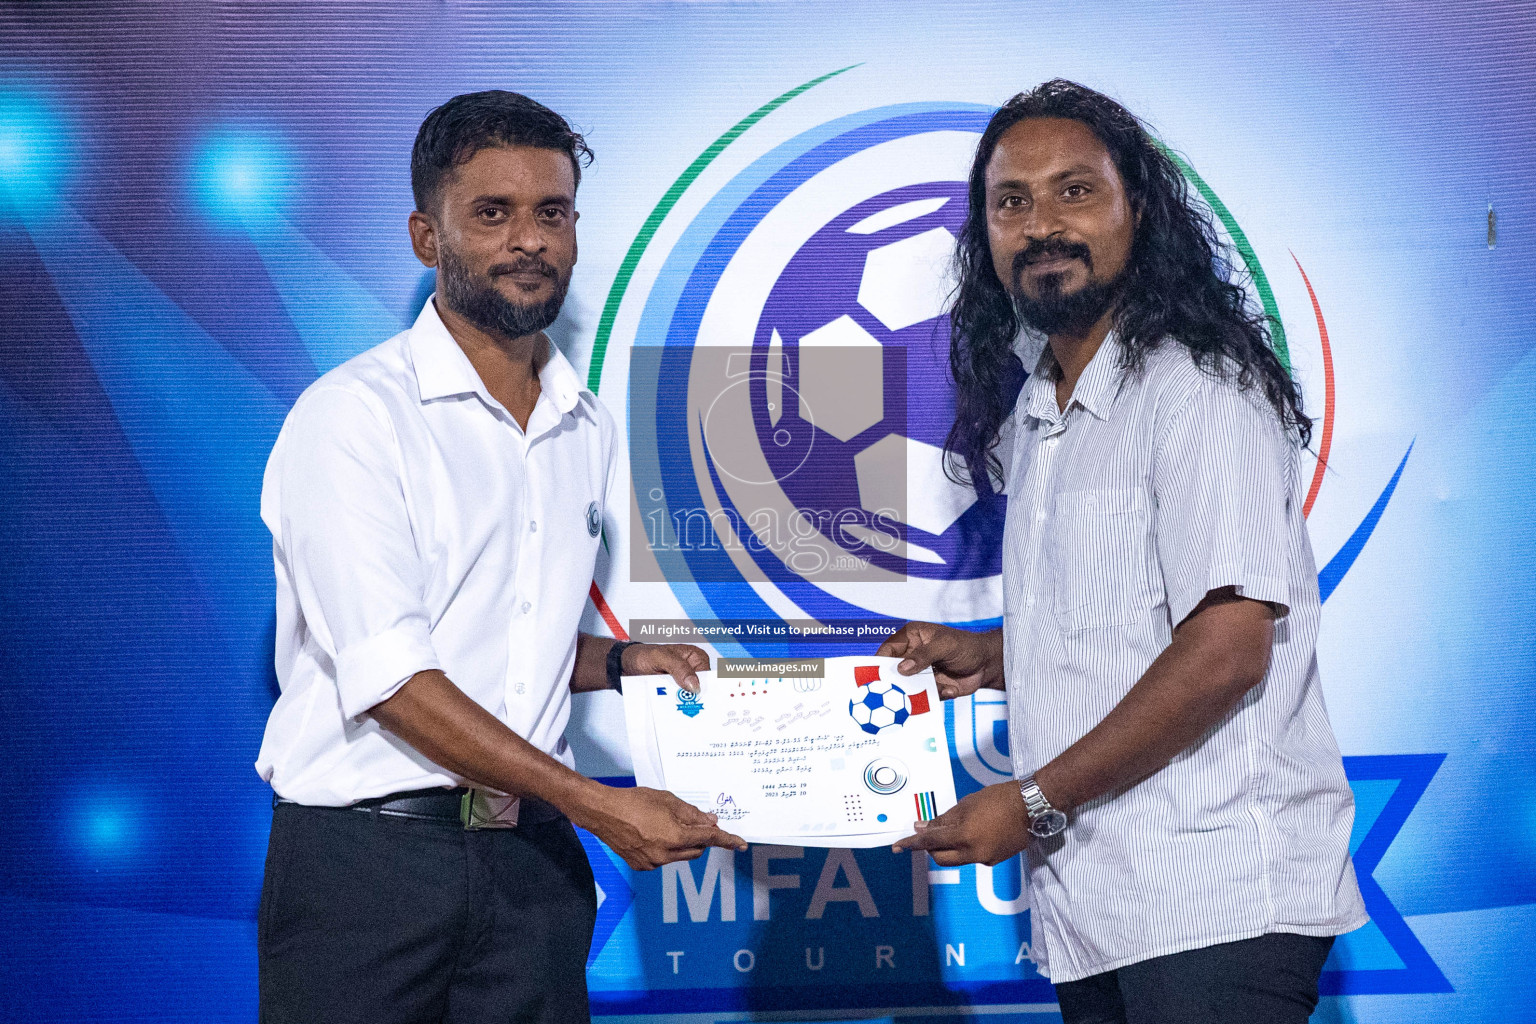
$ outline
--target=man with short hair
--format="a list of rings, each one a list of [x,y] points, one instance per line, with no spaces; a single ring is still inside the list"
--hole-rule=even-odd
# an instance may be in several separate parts
[[[597,905],[593,876],[572,824],[589,829],[638,870],[697,856],[709,845],[745,848],[706,814],[661,791],[607,787],[575,773],[564,735],[572,693],[616,686],[620,674],[668,673],[691,690],[709,659],[687,645],[631,645],[577,633],[603,532],[626,507],[614,422],[543,333],[560,311],[577,256],[575,200],[585,142],[558,114],[519,94],[495,91],[458,96],[429,113],[416,139],[411,168],[416,207],[408,222],[414,252],[437,276],[437,289],[412,328],[324,375],[301,396],[284,425],[267,466],[260,511],[274,538],[278,611],[276,666],[282,692],[270,718],[256,767],[277,793],[258,923],[261,1017],[264,1022],[587,1021],[585,970]]]
[[[910,673],[932,665],[946,698],[988,686],[1007,690],[1014,781],[982,788],[897,847],[928,850],[939,864],[994,863],[1027,852],[1034,956],[1056,988],[1067,1023],[1203,1024],[1305,1022],[1317,1002],[1319,974],[1335,937],[1367,921],[1348,851],[1354,805],[1322,698],[1315,649],[1320,610],[1316,570],[1303,516],[1298,453],[1311,432],[1297,389],[1269,346],[1267,322],[1224,270],[1233,263],[1177,167],[1134,116],[1108,97],[1058,79],[1005,103],[984,131],[973,163],[951,334],[958,414],[946,448],[973,480],[1004,479],[1008,498],[1003,557],[1004,627],[984,635],[910,622],[881,647]],[[1044,347],[1022,391],[1016,346],[1021,332]]]

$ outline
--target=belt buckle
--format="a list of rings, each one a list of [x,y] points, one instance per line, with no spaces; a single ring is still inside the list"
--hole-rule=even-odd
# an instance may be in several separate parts
[[[460,805],[460,821],[465,830],[510,829],[518,826],[519,798],[491,793],[484,790],[471,788],[462,795]]]

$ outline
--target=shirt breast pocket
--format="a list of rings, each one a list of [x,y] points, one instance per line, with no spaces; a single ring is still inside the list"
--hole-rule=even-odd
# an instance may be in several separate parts
[[[1133,624],[1152,604],[1147,577],[1147,563],[1149,511],[1146,493],[1136,488],[1063,492],[1056,496],[1053,527],[1049,549],[1054,572],[1054,612],[1061,630],[1072,632]]]

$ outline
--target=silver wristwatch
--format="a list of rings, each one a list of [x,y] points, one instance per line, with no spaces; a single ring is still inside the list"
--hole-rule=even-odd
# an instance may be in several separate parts
[[[1029,820],[1029,832],[1037,838],[1044,839],[1058,834],[1066,828],[1067,820],[1065,813],[1053,807],[1045,797],[1036,782],[1033,773],[1021,780],[1020,787]]]

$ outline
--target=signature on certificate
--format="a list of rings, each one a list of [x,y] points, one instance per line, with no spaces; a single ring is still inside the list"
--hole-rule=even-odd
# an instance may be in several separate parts
[[[825,716],[831,712],[830,702],[824,702],[815,708],[807,709],[806,704],[802,702],[797,704],[789,711],[779,715],[775,722],[776,731],[782,731],[795,723]]]
[[[748,728],[752,732],[759,732],[765,719],[762,715],[755,715],[750,712],[740,712],[733,709],[728,711],[725,718],[721,723],[721,727],[740,726]]]
[[[722,792],[717,795],[714,802],[713,812],[719,822],[728,822],[738,820],[746,816],[746,809],[739,806],[731,794]]]

